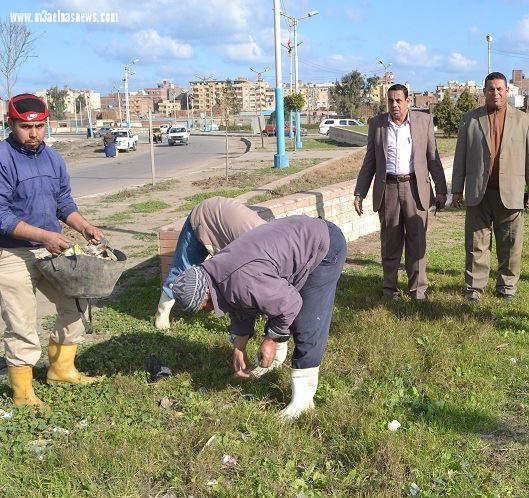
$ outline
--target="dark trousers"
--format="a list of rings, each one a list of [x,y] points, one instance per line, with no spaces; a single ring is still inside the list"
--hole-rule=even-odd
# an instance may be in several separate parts
[[[295,346],[292,358],[292,367],[298,369],[312,368],[320,365],[327,342],[334,303],[336,287],[345,262],[347,251],[346,241],[340,229],[331,222],[326,221],[329,230],[330,240],[330,245],[328,253],[322,261],[313,271],[300,291],[303,302],[302,308],[290,328],[294,340]]]
[[[421,208],[415,177],[411,181],[401,182],[387,182],[384,197],[379,212],[379,217],[381,225],[381,255],[383,271],[383,294],[390,296],[397,292],[397,277],[403,250],[405,247],[405,266],[408,279],[408,291],[413,297],[420,298],[424,297],[428,284],[426,274],[426,236],[428,211]]]

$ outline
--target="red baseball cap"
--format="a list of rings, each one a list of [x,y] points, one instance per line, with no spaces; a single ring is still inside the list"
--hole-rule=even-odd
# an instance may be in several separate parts
[[[26,122],[43,121],[48,117],[48,109],[44,100],[32,94],[20,94],[11,98],[9,102],[8,116],[12,119],[18,119]]]

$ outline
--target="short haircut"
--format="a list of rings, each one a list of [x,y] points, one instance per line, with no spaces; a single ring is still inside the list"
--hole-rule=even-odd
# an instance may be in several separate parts
[[[503,73],[497,72],[492,72],[486,76],[484,85],[486,86],[487,81],[498,80],[500,79],[504,81],[506,88],[508,88],[508,85],[506,77]]]
[[[408,91],[407,87],[401,84],[392,84],[394,85],[390,86],[387,92],[389,95],[389,92],[394,91],[402,91],[406,99],[407,97],[408,99]]]

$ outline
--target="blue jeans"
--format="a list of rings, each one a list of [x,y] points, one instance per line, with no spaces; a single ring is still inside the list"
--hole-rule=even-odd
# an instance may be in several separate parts
[[[344,236],[339,227],[326,220],[329,229],[330,243],[328,253],[318,266],[312,271],[300,292],[303,301],[302,308],[290,328],[294,341],[295,347],[292,357],[292,367],[296,369],[303,369],[316,367],[320,365],[327,342],[334,304],[336,287],[344,265],[347,253],[347,246]]]
[[[181,230],[173,257],[170,269],[162,287],[167,296],[173,299],[173,294],[169,286],[179,275],[192,266],[201,264],[208,257],[208,252],[205,247],[198,239],[194,233],[188,216]]]

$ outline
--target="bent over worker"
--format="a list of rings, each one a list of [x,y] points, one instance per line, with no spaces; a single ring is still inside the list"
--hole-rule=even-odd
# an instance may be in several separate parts
[[[177,304],[186,312],[195,313],[202,309],[213,310],[218,315],[229,314],[231,338],[234,345],[233,365],[236,376],[245,378],[251,375],[245,346],[253,334],[256,316],[263,313],[267,318],[264,335],[258,354],[261,368],[271,367],[276,357],[277,345],[286,343],[292,335],[294,343],[291,374],[292,400],[280,414],[282,418],[291,419],[314,406],[313,400],[318,384],[319,368],[327,342],[336,288],[346,257],[346,241],[340,229],[331,222],[300,215],[271,221],[250,231],[233,242],[208,261],[187,270],[170,285]]]
[[[169,285],[175,278],[193,265],[197,265],[205,261],[208,255],[214,255],[233,241],[248,231],[266,222],[255,212],[236,200],[217,196],[203,201],[196,206],[189,214],[181,230],[168,274],[163,284],[155,320],[156,329],[168,329],[170,325],[169,318],[170,312],[175,303]]]
[[[74,364],[78,344],[82,339],[84,325],[74,299],[61,294],[40,274],[36,264],[38,259],[59,253],[71,246],[71,241],[61,233],[59,219],[81,234],[91,243],[97,243],[103,236],[102,232],[87,221],[79,212],[71,195],[70,182],[64,161],[58,153],[43,142],[48,108],[43,100],[31,94],[21,94],[10,99],[8,114],[11,133],[0,145],[0,306],[6,328],[4,336],[6,362],[15,405],[43,405],[42,401],[35,395],[32,384],[32,371],[42,352],[36,326],[36,289],[40,290],[56,307],[58,315],[49,342],[49,366],[47,373],[47,383],[62,382],[76,384],[87,384],[97,379],[81,375]]]

